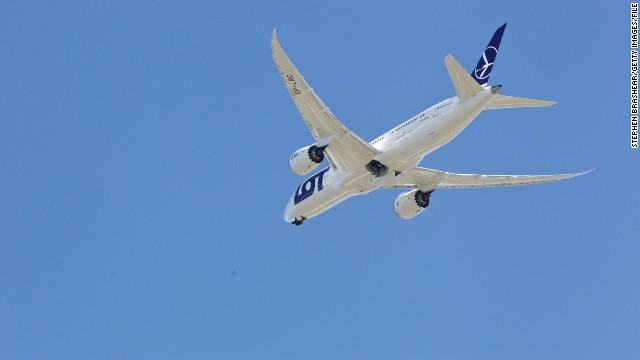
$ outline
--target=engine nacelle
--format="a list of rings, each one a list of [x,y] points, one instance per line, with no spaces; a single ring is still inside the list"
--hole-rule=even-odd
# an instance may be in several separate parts
[[[426,208],[429,204],[431,194],[434,190],[426,192],[417,189],[400,194],[394,203],[394,210],[399,217],[403,219],[408,219],[415,216]]]
[[[289,166],[293,173],[300,175],[307,174],[317,167],[324,159],[324,151],[327,146],[322,146],[312,145],[300,149],[293,153],[289,159]]]

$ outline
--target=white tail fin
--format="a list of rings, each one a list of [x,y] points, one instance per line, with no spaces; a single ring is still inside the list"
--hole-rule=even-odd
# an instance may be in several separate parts
[[[444,57],[444,61],[448,71],[457,95],[460,100],[463,101],[484,90],[484,88],[477,83],[476,80],[471,77],[453,57],[450,54]]]
[[[551,106],[557,103],[553,101],[540,100],[517,97],[495,94],[491,99],[485,106],[485,109],[515,108],[524,107],[540,107]]]

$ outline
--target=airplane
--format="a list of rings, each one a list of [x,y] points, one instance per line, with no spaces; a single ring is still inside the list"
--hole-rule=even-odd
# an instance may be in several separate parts
[[[423,111],[368,143],[344,126],[333,114],[304,79],[281,47],[274,28],[271,42],[273,59],[288,91],[316,142],[296,151],[289,157],[289,168],[297,175],[307,175],[327,158],[329,166],[314,174],[299,185],[287,203],[284,213],[284,221],[300,226],[304,221],[322,213],[355,195],[362,195],[381,188],[396,188],[409,190],[400,194],[394,202],[395,213],[402,219],[409,219],[423,211],[430,203],[430,196],[438,188],[474,188],[521,185],[552,182],[585,174],[592,170],[580,173],[548,175],[503,175],[457,174],[417,166],[425,156],[449,142],[470,124],[483,110],[507,108],[551,106],[557,102],[500,95],[501,85],[490,86],[488,82],[507,23],[496,30],[472,72],[468,74],[452,55],[446,55],[444,61],[455,90],[456,96],[446,99]]]

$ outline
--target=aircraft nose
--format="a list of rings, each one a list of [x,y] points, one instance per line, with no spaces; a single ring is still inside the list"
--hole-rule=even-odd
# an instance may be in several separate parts
[[[295,220],[295,218],[292,213],[294,209],[293,197],[291,197],[288,202],[285,208],[284,215],[284,219],[285,221],[290,223]]]

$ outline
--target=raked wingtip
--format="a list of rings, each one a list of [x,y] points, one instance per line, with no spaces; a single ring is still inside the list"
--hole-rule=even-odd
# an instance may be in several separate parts
[[[575,177],[584,175],[589,173],[593,171],[594,170],[596,169],[594,168],[591,169],[583,172],[572,174],[574,175],[570,177]]]

